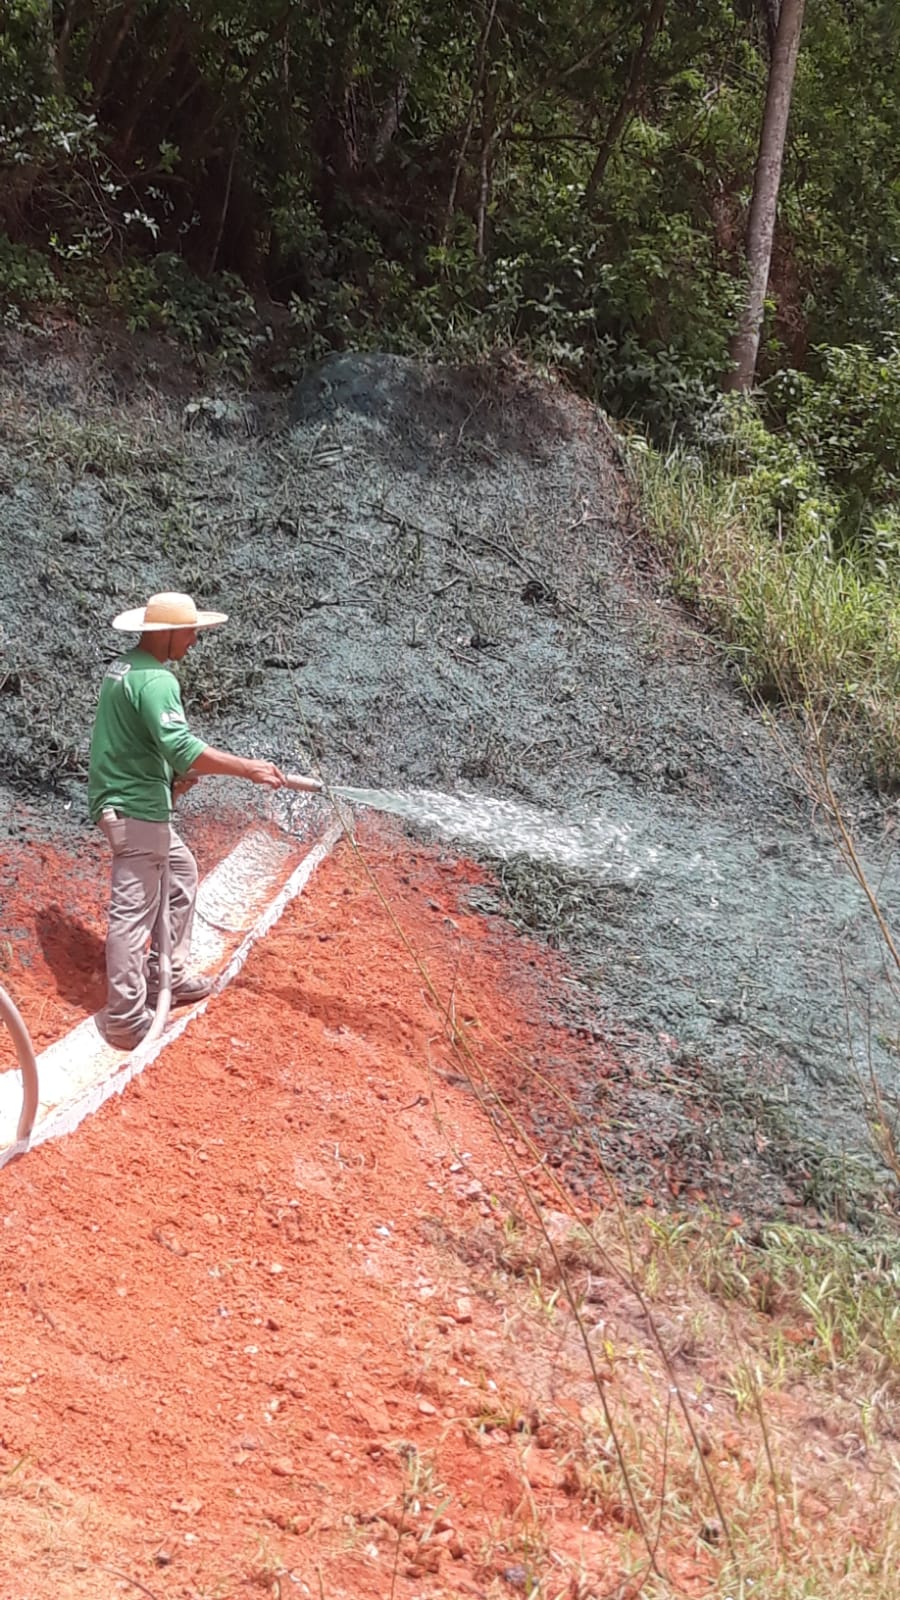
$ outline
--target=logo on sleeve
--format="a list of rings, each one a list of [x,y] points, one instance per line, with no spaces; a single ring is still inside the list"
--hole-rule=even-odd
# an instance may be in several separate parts
[[[164,727],[181,726],[186,725],[186,718],[182,712],[174,710],[165,710],[160,713],[159,723]]]

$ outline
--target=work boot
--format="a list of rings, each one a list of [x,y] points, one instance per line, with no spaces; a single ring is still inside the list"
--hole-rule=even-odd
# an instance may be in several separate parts
[[[142,1041],[148,1032],[153,1021],[153,1011],[146,1010],[136,1023],[125,1026],[111,1022],[102,1014],[99,1023],[100,1030],[105,1041],[114,1048],[125,1051],[133,1051]]]
[[[173,981],[171,1004],[172,1008],[192,1005],[207,997],[212,991],[212,980],[201,976],[188,977],[184,976]],[[155,1008],[158,998],[158,978],[148,983],[147,1002]]]

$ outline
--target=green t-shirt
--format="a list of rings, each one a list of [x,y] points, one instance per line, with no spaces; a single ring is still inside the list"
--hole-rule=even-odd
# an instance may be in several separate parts
[[[90,751],[88,799],[91,818],[96,822],[104,808],[111,807],[126,816],[145,821],[167,821],[172,813],[171,788],[174,775],[184,775],[207,746],[188,731],[177,679],[172,671],[138,647],[112,663],[102,683]]]

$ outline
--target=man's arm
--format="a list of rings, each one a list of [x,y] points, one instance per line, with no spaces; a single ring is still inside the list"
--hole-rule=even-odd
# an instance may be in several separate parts
[[[232,776],[275,789],[280,788],[284,782],[284,776],[274,763],[268,761],[244,758],[207,745],[188,768],[189,777],[197,777],[209,775]]]

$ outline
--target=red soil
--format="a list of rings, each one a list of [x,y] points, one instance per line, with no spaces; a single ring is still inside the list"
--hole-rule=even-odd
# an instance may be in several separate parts
[[[104,944],[110,855],[101,834],[95,829],[66,848],[42,838],[24,809],[21,828],[36,841],[21,849],[7,849],[0,857],[0,983],[8,990],[25,1021],[38,1052],[89,1015],[101,1008],[105,1000]],[[230,851],[247,826],[245,817],[232,813],[199,812],[187,817],[179,826],[197,860],[201,878]],[[0,1071],[8,1064],[5,1042],[0,1035]]]
[[[235,1600],[252,1593],[407,1600],[542,1593],[551,1600],[635,1599],[648,1568],[572,1318],[554,1292],[548,1253],[523,1228],[533,1199],[552,1232],[575,1210],[562,1185],[585,1172],[574,1119],[554,1092],[593,1098],[610,1066],[601,1044],[552,1020],[566,972],[548,951],[466,906],[478,869],[375,829],[363,841],[365,859],[343,841],[224,994],[144,1073],[75,1132],[0,1170],[0,1600]],[[766,1450],[724,1393],[719,1345],[691,1346],[712,1308],[673,1289],[662,1318],[723,1496],[740,1510],[765,1476],[769,1447],[792,1471],[800,1506],[790,1530],[801,1564],[810,1541],[871,1543],[883,1515],[876,1473],[846,1455],[856,1406],[799,1386],[770,1396]],[[675,1451],[669,1375],[653,1364],[641,1303],[592,1263],[578,1280],[605,1386],[650,1489],[652,1527],[672,1499],[657,1553],[673,1594],[710,1594],[723,1553],[693,1460]],[[0,863],[8,931],[3,975],[42,1041],[80,1018],[100,994],[106,861],[92,841],[73,859],[40,847]],[[224,833],[204,844],[208,866],[228,841]],[[464,1037],[461,1051],[448,1043],[448,1015]]]
[[[498,1337],[502,1313],[487,1299],[472,1300],[464,1241],[523,1205],[513,1169],[526,1168],[534,1193],[558,1208],[556,1187],[514,1132],[505,1154],[454,1053],[410,943],[495,1089],[522,1106],[530,1059],[545,1065],[562,1047],[542,1004],[545,953],[464,906],[476,868],[375,835],[366,852],[403,937],[350,845],[342,843],[232,985],[146,1073],[66,1140],[41,1147],[0,1173],[3,1262],[0,1303],[0,1497],[5,1531],[0,1557],[0,1596],[32,1600],[145,1592],[155,1596],[236,1596],[253,1584],[277,1592],[339,1595],[469,1594],[504,1560],[518,1582],[512,1532],[526,1516],[531,1491],[511,1456],[473,1423],[507,1386]],[[69,923],[15,956],[16,982],[34,988],[22,1003],[39,1043],[99,1002],[104,863],[92,844],[78,861],[52,863],[37,849],[18,868],[17,890],[26,907],[43,905],[49,881]],[[74,918],[86,931],[80,944],[63,935]]]

